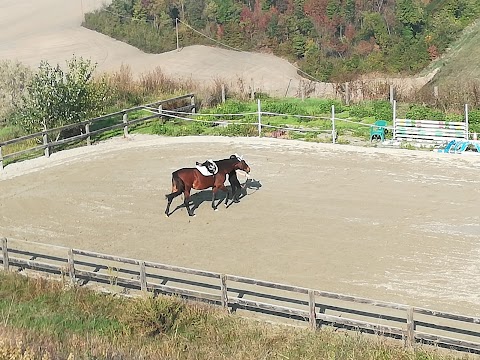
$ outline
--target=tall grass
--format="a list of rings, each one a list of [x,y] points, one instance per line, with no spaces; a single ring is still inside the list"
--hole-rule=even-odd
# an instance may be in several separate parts
[[[207,305],[187,302],[178,298],[161,296],[155,297],[125,298],[99,293],[83,288],[70,288],[61,282],[29,278],[16,274],[0,273],[0,360],[74,359],[283,359],[426,359],[438,360],[461,358],[458,354],[440,351],[430,348],[405,349],[401,342],[373,336],[368,337],[353,333],[339,333],[326,329],[315,332],[303,329],[247,320]]]

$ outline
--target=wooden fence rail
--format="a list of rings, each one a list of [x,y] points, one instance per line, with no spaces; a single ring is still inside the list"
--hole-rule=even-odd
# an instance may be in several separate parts
[[[128,136],[128,127],[134,125],[148,121],[162,116],[160,111],[169,104],[186,103],[188,104],[169,109],[170,111],[189,112],[195,112],[195,99],[194,94],[186,94],[186,95],[159,101],[149,104],[134,107],[105,115],[84,121],[31,134],[5,141],[0,143],[0,170],[3,169],[5,160],[18,157],[26,154],[39,151],[44,150],[44,156],[49,157],[52,149],[57,146],[80,141],[87,139],[87,146],[91,145],[91,141],[92,137],[108,131],[122,129],[124,130],[124,135]],[[8,154],[4,150],[6,146],[17,144],[32,139],[38,139],[41,144],[30,148],[18,151]],[[71,136],[64,139],[49,141],[49,135],[56,134],[66,130],[82,128],[80,127],[84,127],[84,132],[79,135]],[[154,108],[159,109],[158,113],[137,119],[128,120],[128,114],[136,111]],[[95,130],[91,131],[89,127],[102,121],[116,116],[122,116],[121,122]]]
[[[169,265],[76,249],[16,240],[7,241],[4,237],[0,242],[2,256],[0,260],[4,270],[38,271],[43,273],[56,274],[69,278],[72,283],[82,285],[91,282],[103,284],[111,291],[138,291],[180,296],[188,299],[206,302],[220,306],[230,311],[254,312],[288,321],[307,323],[312,330],[325,325],[403,339],[408,346],[412,346],[416,343],[425,343],[480,354],[480,318],[352,296],[339,294],[238,276]]]

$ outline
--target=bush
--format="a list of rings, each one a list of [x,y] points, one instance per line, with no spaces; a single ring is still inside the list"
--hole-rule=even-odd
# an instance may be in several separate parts
[[[235,100],[227,100],[225,103],[217,105],[216,107],[212,109],[211,113],[224,114],[241,114],[247,112],[251,112],[248,103]],[[229,120],[238,120],[238,116],[226,116],[222,119]],[[256,106],[254,110],[256,112]]]
[[[475,111],[470,111],[468,115],[469,115],[469,124],[472,125],[479,125],[480,127],[480,110],[473,110]]]
[[[262,111],[280,114],[301,114],[301,112],[299,104],[287,101],[276,102],[274,101],[265,101],[261,104],[262,110]]]
[[[445,114],[441,111],[424,106],[420,105],[411,105],[409,109],[406,114],[406,118],[414,120],[445,120]]]
[[[6,141],[8,140],[17,138],[25,134],[21,127],[17,126],[6,126],[4,127],[0,127],[0,142]]]
[[[176,300],[172,298],[162,297],[149,297],[144,299],[140,299],[133,301],[128,305],[132,305],[125,311],[122,321],[136,334],[143,336],[152,336],[169,333],[174,327],[180,315],[185,308],[185,303],[180,300]]]
[[[171,122],[167,122],[165,123],[155,123],[152,127],[152,133],[157,135],[174,136],[180,136],[199,135],[204,133],[207,127],[205,124],[198,122],[187,122],[183,123]]]
[[[393,109],[391,104],[389,101],[385,101],[381,100],[382,101],[374,101],[373,104],[374,116],[376,120],[387,120],[387,121],[393,118]]]
[[[333,104],[335,108],[335,112],[338,113],[343,112],[346,108],[342,105],[341,101],[336,100],[322,99],[323,100],[318,100],[312,101],[311,105],[314,109],[314,113],[313,113],[309,115],[330,114],[331,112],[331,108]]]
[[[366,104],[358,104],[350,106],[349,111],[350,118],[351,117],[362,118],[375,116],[374,115],[375,113],[374,109],[371,104],[370,104],[364,103]]]

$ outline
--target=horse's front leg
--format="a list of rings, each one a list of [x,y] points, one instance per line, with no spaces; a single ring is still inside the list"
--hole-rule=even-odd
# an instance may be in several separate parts
[[[229,196],[229,191],[222,183],[221,185],[213,188],[212,193],[212,208],[216,211],[219,204],[222,203],[222,200],[219,201],[217,205],[215,205],[215,196],[217,191],[220,190],[224,191],[227,195],[226,194],[225,206],[227,206],[227,204]]]
[[[191,216],[195,216],[192,209],[191,210],[189,205],[190,199],[190,189],[185,189],[184,192],[184,205],[187,210],[188,215]]]
[[[229,192],[227,188],[227,194],[225,200],[225,207],[228,207],[228,201],[230,197],[230,190]],[[235,194],[233,185],[231,185],[232,191],[231,189],[232,199],[234,194]]]
[[[231,193],[232,201],[230,205],[234,203],[235,202],[239,202],[239,199],[240,191],[242,188],[237,178],[236,177],[233,179],[231,179]],[[229,207],[228,206],[226,200],[225,205],[225,206]],[[227,201],[228,199],[228,194],[227,196]]]
[[[215,205],[215,201],[217,189],[215,186],[212,189],[212,200],[211,205],[213,210],[215,211],[219,210],[217,209],[218,205]]]

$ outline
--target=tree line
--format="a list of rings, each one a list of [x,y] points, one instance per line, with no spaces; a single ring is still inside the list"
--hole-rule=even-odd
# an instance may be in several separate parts
[[[352,80],[362,74],[373,72],[411,74],[423,69],[429,62],[439,57],[459,35],[463,29],[480,17],[480,2],[476,0],[114,0],[107,8],[85,15],[84,26],[135,46],[146,52],[159,53],[176,49],[176,19],[189,26],[179,26],[179,39],[182,46],[197,44],[213,44],[211,38],[236,49],[248,51],[268,51],[294,62],[304,72],[318,80],[339,82]]]

